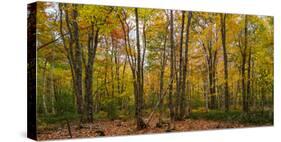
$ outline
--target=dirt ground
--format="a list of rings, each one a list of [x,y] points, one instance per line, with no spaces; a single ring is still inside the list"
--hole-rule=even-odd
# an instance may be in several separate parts
[[[152,120],[149,127],[141,130],[137,130],[135,124],[134,120],[127,121],[117,120],[112,121],[108,120],[104,120],[102,121],[96,121],[90,124],[84,124],[82,128],[80,128],[76,125],[71,125],[71,130],[72,138],[92,137],[105,136],[116,136],[127,135],[144,134],[159,133],[163,133],[167,132],[168,125],[164,125],[160,128],[156,126],[157,120]],[[175,121],[175,129],[171,131],[174,132],[190,131],[203,130],[218,129],[229,128],[237,128],[250,127],[252,126],[236,123],[225,122],[206,120],[194,120],[189,119],[182,121]],[[59,128],[46,129],[42,130],[38,130],[38,140],[61,139],[71,138],[68,130],[66,125]]]

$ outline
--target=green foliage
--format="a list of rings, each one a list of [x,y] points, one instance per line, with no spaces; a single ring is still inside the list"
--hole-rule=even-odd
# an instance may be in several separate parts
[[[37,110],[38,114],[38,124],[44,126],[44,125],[60,123],[66,120],[70,120],[71,121],[75,120],[79,120],[80,116],[76,112],[74,96],[70,90],[72,89],[70,89],[64,88],[66,89],[60,89],[55,92],[55,100],[54,107],[56,112],[54,113],[56,114],[51,113],[45,114],[43,110],[42,103],[42,99],[38,99],[41,101],[36,102],[41,105],[37,105],[37,108],[39,108],[39,110]],[[52,106],[49,104],[50,102],[49,100],[47,103],[47,106]],[[42,98],[42,94],[41,97],[38,98]]]
[[[146,103],[148,108],[153,108],[158,101],[159,99],[159,97],[157,93],[152,93],[148,95],[147,94],[147,99]]]
[[[196,109],[201,107],[205,105],[205,103],[203,99],[201,99],[203,98],[198,95],[197,95],[192,97],[194,98],[191,100],[191,105],[193,109]]]
[[[191,119],[202,119],[220,121],[233,122],[237,122],[246,124],[259,125],[272,125],[273,123],[273,112],[271,111],[263,111],[265,112],[260,111],[256,112],[244,113],[237,111],[226,112],[220,111],[215,111],[203,112],[199,111],[197,112],[193,112],[190,116]]]
[[[112,120],[116,118],[117,118],[118,114],[118,106],[117,101],[113,98],[109,98],[111,99],[106,99],[103,105],[104,105],[103,108],[104,106],[106,113],[107,111],[107,117]]]
[[[101,110],[101,111],[96,112],[93,117],[95,118],[93,119],[99,120],[103,119],[107,119],[107,114],[109,113],[106,112]]]
[[[53,114],[43,115],[38,117],[38,121],[39,125],[42,124],[53,124],[60,123],[66,120],[66,119],[72,121],[78,121],[80,117],[81,116],[76,113],[64,113],[64,115]]]
[[[36,103],[37,103],[36,108],[37,113],[39,114],[43,114],[44,113],[43,102],[42,96],[43,97],[41,94],[37,94],[37,98]]]
[[[71,89],[58,89],[60,90],[56,91],[55,96],[56,99],[55,104],[55,108],[58,114],[58,115],[73,114],[76,112],[75,104],[75,100],[74,96],[71,91]]]

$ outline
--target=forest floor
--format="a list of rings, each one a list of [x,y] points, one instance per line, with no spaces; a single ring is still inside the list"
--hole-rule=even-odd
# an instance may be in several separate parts
[[[78,128],[78,125],[71,125],[72,138],[93,137],[101,136],[101,131],[103,132],[102,136],[111,136],[130,135],[141,134],[162,133],[167,132],[168,127],[167,125],[160,128],[156,126],[157,118],[151,120],[149,127],[141,130],[137,130],[134,120],[112,120],[114,121],[108,120],[99,120],[94,122],[90,124],[83,124],[83,128]],[[175,121],[175,128],[172,132],[192,131],[201,130],[221,129],[226,128],[237,128],[250,127],[254,127],[255,125],[244,124],[232,122],[218,121],[199,119],[193,120],[195,119],[187,119],[183,121]],[[38,130],[38,140],[59,139],[71,138],[66,124],[58,128],[58,127],[50,129],[51,128],[40,130]]]

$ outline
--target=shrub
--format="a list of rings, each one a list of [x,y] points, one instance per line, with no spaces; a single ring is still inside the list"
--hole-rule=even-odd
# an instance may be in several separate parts
[[[112,120],[116,118],[117,118],[118,114],[118,107],[117,102],[114,98],[110,98],[110,99],[105,100],[104,105],[105,110],[107,113],[107,117]]]

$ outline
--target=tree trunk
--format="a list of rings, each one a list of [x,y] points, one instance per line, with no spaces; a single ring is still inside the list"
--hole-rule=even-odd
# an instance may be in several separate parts
[[[96,29],[95,35],[94,32],[94,28],[92,24],[91,29],[91,33],[89,33],[88,42],[88,59],[87,64],[85,70],[85,88],[86,90],[85,95],[86,111],[87,121],[89,122],[93,122],[93,91],[92,87],[93,77],[94,60],[95,58],[98,41],[99,31],[99,29]]]
[[[174,37],[173,29],[174,31],[173,25],[174,27],[173,22],[173,12],[171,9],[170,14],[170,44],[171,48],[170,59],[170,76],[169,93],[169,105],[170,115],[170,119],[172,124],[169,126],[171,127],[168,129],[172,129],[174,127],[172,126],[171,125],[172,125],[173,125],[174,121],[174,108],[172,96],[173,96],[173,88],[174,72],[174,40],[173,35]]]
[[[160,75],[160,83],[159,87],[160,85],[159,89],[160,87],[159,91],[160,89],[159,94],[159,114],[160,112],[159,117],[159,123],[162,123],[163,111],[164,111],[163,102],[164,98],[163,100],[164,91],[163,93],[164,89],[163,91],[164,85],[164,77],[166,62],[166,46],[167,38],[167,34],[168,26],[166,29],[166,32],[164,36],[164,43],[163,50],[161,58],[161,62]]]
[[[225,25],[226,19],[226,14],[222,14],[220,15],[221,21],[221,34],[222,38],[221,38],[223,50],[224,66],[224,88],[225,104],[225,111],[228,112],[229,110],[229,95],[228,78],[228,62],[226,46],[226,23]]]
[[[52,57],[50,73],[50,89],[51,105],[51,113],[54,114],[56,113],[55,108],[55,93],[54,74],[53,75],[54,67],[54,55],[55,53],[52,47],[52,55],[51,55]]]
[[[76,84],[76,95],[78,111],[79,114],[83,115],[83,105],[82,88],[82,50],[80,46],[79,37],[79,29],[77,21],[78,14],[77,10],[77,6],[76,5],[72,6],[74,7],[72,13],[73,22],[72,20],[73,28],[73,33],[75,44],[75,59],[74,63],[76,64],[75,67],[75,74],[76,80],[75,78]]]
[[[48,114],[48,112],[47,108],[45,95],[47,94],[46,91],[47,87],[46,89],[46,72],[47,68],[46,67],[47,63],[47,59],[45,59],[43,71],[43,88],[42,92],[44,93],[41,94],[42,96],[43,110],[44,114]]]
[[[252,53],[251,49],[251,45],[249,48],[248,59],[247,78],[247,91],[246,95],[247,94],[246,99],[246,103],[247,113],[250,109],[249,108],[250,103],[251,89],[251,53],[252,55],[251,51]],[[247,43],[247,39],[245,39],[245,46]]]
[[[185,47],[185,51],[183,65],[182,86],[181,97],[180,118],[182,119],[187,115],[189,115],[187,111],[186,110],[187,105],[187,101],[186,97],[187,91],[186,89],[188,84],[186,80],[187,79],[188,69],[187,71],[188,65],[188,56],[189,40],[189,34],[191,22],[192,14],[192,12],[189,12],[188,15],[188,19],[187,23],[188,22],[186,26],[186,36]]]
[[[247,30],[248,32],[247,23],[247,15],[245,15],[245,22],[244,33],[245,31],[244,40],[244,48],[242,54],[242,71],[241,69],[242,75],[242,94],[243,98],[242,96],[243,102],[243,110],[244,112],[248,112],[247,97],[247,95],[245,83],[245,71],[246,59],[247,43]]]
[[[141,67],[142,69],[141,62],[139,34],[138,12],[137,8],[136,7],[135,10],[136,30],[136,35],[137,39],[136,43],[137,51],[137,57],[132,56],[132,53],[130,43],[130,35],[129,37],[130,29],[128,23],[126,23],[126,17],[127,19],[126,13],[124,10],[122,14],[123,17],[120,16],[118,17],[122,27],[122,30],[124,34],[125,46],[125,50],[127,55],[127,59],[131,69],[133,80],[134,93],[135,105],[135,117],[137,124],[137,129],[142,129],[146,127],[146,125],[143,120],[142,118],[143,100],[143,86],[140,84],[142,83],[141,76]]]
[[[209,92],[206,90],[208,90],[207,87],[208,86],[206,82],[202,83],[204,84],[204,90],[205,104],[205,111],[208,112],[209,110],[209,104],[208,101],[209,103],[208,96]]]
[[[141,57],[140,43],[139,34],[139,27],[138,14],[138,10],[139,9],[135,8],[135,12],[136,28],[136,38],[137,56],[136,81],[136,103],[136,113],[137,125],[137,129],[142,129],[146,127],[145,123],[144,123],[142,118],[143,100],[143,94],[142,77],[142,72]]]
[[[116,45],[115,52],[114,56],[116,57],[114,57],[115,63],[115,71],[116,75],[117,87],[117,94],[120,94],[120,78],[119,67],[120,69],[119,60],[117,48],[118,48]]]
[[[114,73],[114,69],[113,65],[111,65],[111,96],[114,97],[115,91],[115,85],[114,82],[115,84]],[[113,64],[114,60],[113,62],[114,58],[114,57],[113,53],[114,55],[115,42],[112,36],[111,37],[111,46],[112,44],[111,49],[111,54],[110,58],[111,64]]]
[[[126,57],[125,61],[122,72],[122,80],[121,89],[121,93],[123,93],[124,92],[126,87],[124,86],[126,86],[125,81],[125,76],[127,64],[127,59]]]
[[[216,75],[216,63],[217,53],[217,49],[214,50],[213,48],[213,44],[212,37],[209,38],[212,38],[207,41],[207,45],[205,46],[204,42],[203,44],[203,48],[205,52],[206,56],[207,65],[208,73],[209,90],[210,100],[210,104],[209,108],[211,109],[215,109],[216,107],[216,79],[215,81]]]
[[[185,17],[185,11],[182,11],[182,16],[181,27],[180,40],[179,59],[180,57],[179,66],[179,75],[178,80],[177,101],[177,109],[176,113],[177,117],[178,120],[182,120],[184,116],[184,111],[185,95],[182,91],[183,85],[183,35],[184,31]]]

